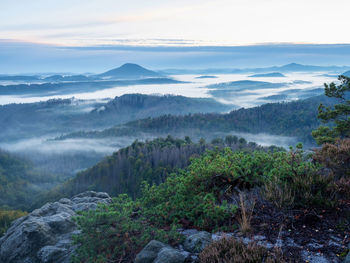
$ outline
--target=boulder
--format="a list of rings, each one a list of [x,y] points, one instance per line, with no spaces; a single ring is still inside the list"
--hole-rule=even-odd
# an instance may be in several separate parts
[[[161,249],[153,263],[184,263],[186,259],[186,256],[178,250],[170,247],[165,247]]]
[[[135,259],[135,263],[184,263],[191,256],[189,252],[177,249],[170,246],[161,242],[153,240],[147,244],[141,252],[137,254]]]
[[[109,203],[112,201],[108,194],[104,193],[97,193],[92,191],[88,191],[73,197],[72,199],[63,198],[57,202],[52,203],[48,203],[24,217],[15,220],[4,236],[0,240],[0,263],[52,263],[56,262],[65,263],[70,263],[70,258],[76,247],[72,243],[72,235],[79,233],[76,225],[72,218],[77,215],[77,212],[91,209],[95,209],[98,203]]]
[[[203,231],[196,233],[188,236],[185,241],[183,245],[185,250],[190,252],[193,253],[199,253],[208,245],[212,242],[212,236],[210,233]]]
[[[168,246],[163,243],[155,240],[151,240],[146,246],[140,253],[138,253],[135,259],[135,263],[153,263],[153,262],[157,257],[157,256],[161,249],[166,248],[164,247]]]

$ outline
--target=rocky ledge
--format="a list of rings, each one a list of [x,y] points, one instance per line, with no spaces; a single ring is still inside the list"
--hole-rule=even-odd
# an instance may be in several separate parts
[[[325,255],[314,250],[311,248],[317,247],[318,244],[311,240],[307,247],[301,247],[290,238],[283,239],[282,236],[273,243],[269,242],[265,236],[257,235],[253,235],[249,237],[243,237],[237,233],[239,232],[228,233],[218,232],[213,234],[203,231],[198,231],[194,229],[181,230],[182,234],[186,237],[184,242],[176,247],[172,247],[168,245],[155,240],[153,240],[147,244],[141,252],[135,257],[135,263],[194,263],[198,262],[198,256],[201,251],[212,242],[217,241],[223,238],[233,238],[244,243],[246,245],[252,242],[269,250],[278,249],[284,250],[289,249],[300,249],[300,258],[294,258],[292,262],[326,263],[350,263],[350,253],[343,259],[341,259],[336,255]],[[337,246],[341,246],[342,242],[336,239],[328,241]],[[348,249],[350,251],[350,243]]]
[[[0,262],[5,263],[51,263],[55,262],[66,263],[70,262],[70,258],[76,247],[72,243],[72,235],[78,233],[77,227],[72,217],[76,216],[78,211],[84,211],[96,208],[98,203],[109,203],[112,201],[110,197],[107,193],[88,191],[75,196],[70,199],[65,198],[53,203],[48,203],[42,207],[35,210],[27,216],[17,219],[11,226],[6,233],[0,240]]]

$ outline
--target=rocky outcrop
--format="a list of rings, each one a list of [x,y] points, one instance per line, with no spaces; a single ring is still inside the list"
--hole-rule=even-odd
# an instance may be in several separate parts
[[[182,251],[178,249],[170,247],[170,246],[158,241],[154,240],[151,240],[146,246],[136,257],[135,259],[135,263],[184,263],[188,257],[189,253],[182,250]]]
[[[208,245],[212,242],[212,235],[209,233],[204,231],[200,231],[202,232],[195,233],[187,237],[183,245],[185,250],[190,252],[193,253],[199,253]]]
[[[168,246],[163,243],[155,240],[151,240],[142,251],[138,254],[137,255],[135,259],[135,263],[153,263],[153,262],[157,257],[157,256],[161,249],[167,247],[165,246]]]
[[[162,249],[161,249],[157,256],[157,257],[154,261],[154,263],[184,263],[186,259],[186,256],[178,250],[170,247],[166,247]]]
[[[111,199],[107,193],[100,193],[89,191],[75,196],[70,199],[65,198],[53,203],[48,203],[42,207],[35,210],[27,216],[17,219],[8,230],[4,236],[0,240],[0,263],[52,263],[57,262],[64,263],[68,263],[75,247],[72,243],[72,235],[79,233],[76,225],[72,217],[76,216],[78,211],[84,211],[97,208],[98,203],[110,203]]]
[[[148,243],[142,251],[137,255],[135,259],[135,263],[187,263],[196,262],[199,253],[208,245],[212,242],[212,234],[204,231],[200,232],[194,229],[181,231],[186,238],[183,244],[179,246],[174,248],[161,242],[154,240]]]
[[[318,251],[321,247],[317,242],[311,239],[307,245],[303,246],[299,245],[296,241],[287,236],[287,233],[281,233],[280,238],[273,241],[262,235],[251,235],[248,237],[244,237],[238,230],[230,233],[219,232],[211,234],[207,232],[193,229],[179,230],[185,237],[185,241],[181,244],[175,247],[170,247],[169,245],[153,240],[138,254],[134,263],[193,263],[198,262],[199,253],[212,242],[217,241],[223,238],[234,238],[242,242],[247,245],[250,243],[254,243],[269,250],[278,249],[284,249],[284,253],[290,250],[299,250],[299,255],[295,262],[326,263],[350,263],[350,253],[342,260],[334,253],[323,254]],[[342,240],[340,240],[332,236],[333,239],[328,241],[330,245],[330,249],[343,246]]]

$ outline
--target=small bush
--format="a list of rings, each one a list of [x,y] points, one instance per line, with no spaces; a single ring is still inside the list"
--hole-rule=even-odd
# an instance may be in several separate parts
[[[253,243],[248,244],[247,246],[243,243],[233,238],[224,238],[220,240],[212,243],[203,250],[199,255],[199,263],[259,263],[263,262],[268,263],[281,263],[286,262],[283,258],[282,254],[278,252],[270,252],[265,248],[257,245]]]
[[[350,200],[350,178],[340,178],[340,179],[335,181],[334,186],[334,191],[338,199]]]
[[[236,152],[232,152],[228,147],[222,151],[211,151],[199,158],[192,159],[191,164],[184,170],[178,174],[173,174],[168,177],[165,183],[155,186],[145,186],[141,202],[143,207],[147,207],[147,217],[156,224],[167,225],[174,223],[183,225],[186,227],[193,227],[210,231],[232,227],[232,219],[235,214],[237,207],[230,203],[232,191],[236,188],[250,188],[256,185],[262,184],[265,175],[273,165],[274,160],[272,155],[261,152],[248,153]]]
[[[27,215],[27,213],[22,211],[16,210],[0,210],[0,236],[4,234],[10,226],[13,220],[14,221],[16,219],[21,217]]]
[[[263,189],[263,193],[266,199],[272,202],[277,208],[289,207],[293,206],[295,197],[295,194],[289,184],[282,182],[281,181],[278,177],[274,176],[265,182]]]
[[[77,217],[76,220],[81,230],[81,234],[73,237],[76,244],[80,244],[72,261],[76,263],[81,262],[101,263],[110,262],[132,262],[138,252],[149,242],[154,239],[170,244],[174,244],[182,240],[182,236],[173,228],[165,230],[157,228],[151,225],[145,217],[143,217],[138,203],[133,201],[126,195],[121,195],[114,199],[112,205],[101,205],[94,211],[88,211]]]
[[[330,169],[337,178],[346,177],[350,177],[350,139],[338,139],[334,144],[328,143],[324,144],[321,149],[316,151],[313,157],[315,161],[321,164],[326,168]]]
[[[320,166],[305,159],[305,155],[300,144],[296,150],[292,150],[288,153],[282,154],[279,158],[275,160],[274,168],[269,172],[268,180],[265,181],[263,194],[264,193],[265,197],[279,207],[287,207],[292,208],[297,207],[302,208],[319,207],[332,206],[335,204],[334,185],[334,180],[333,176],[320,174]]]

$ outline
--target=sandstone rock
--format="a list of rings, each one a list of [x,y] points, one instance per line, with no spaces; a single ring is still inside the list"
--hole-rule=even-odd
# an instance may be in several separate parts
[[[191,235],[187,237],[184,243],[184,249],[192,253],[199,253],[208,245],[212,242],[212,236],[210,233],[203,231]]]
[[[184,263],[186,259],[186,256],[178,250],[175,249],[170,247],[166,247],[161,249],[153,263]]]
[[[157,257],[157,256],[161,249],[167,247],[165,246],[168,246],[163,243],[155,240],[151,240],[146,246],[140,253],[138,253],[135,259],[135,263],[153,263],[153,262]]]
[[[74,251],[75,247],[72,243],[71,239],[72,235],[78,233],[77,228],[72,218],[79,211],[83,211],[91,209],[95,209],[98,203],[111,203],[111,198],[105,193],[98,193],[91,191],[77,195],[71,199],[64,198],[57,202],[47,204],[40,208],[35,210],[27,216],[17,219],[0,240],[0,263],[51,263],[56,262],[65,263],[69,263],[70,257]]]

